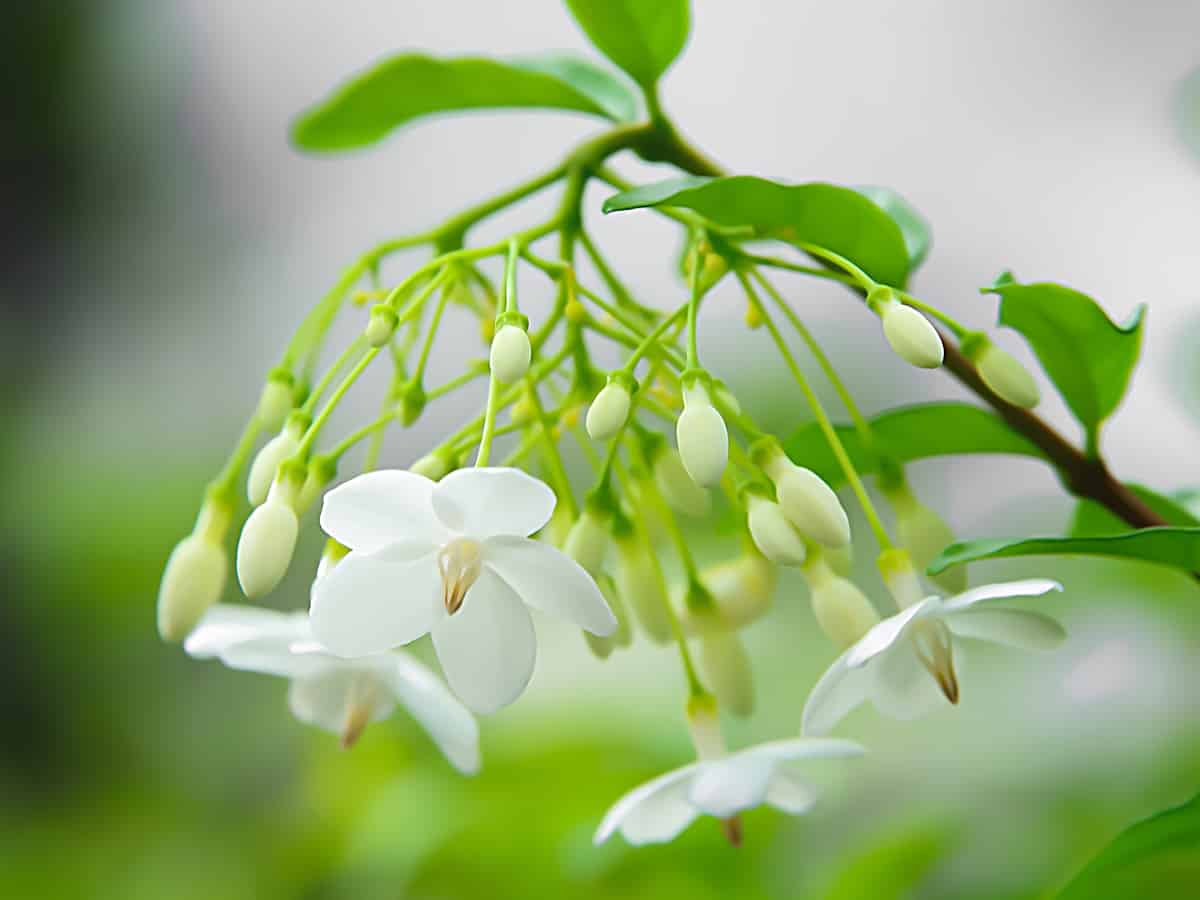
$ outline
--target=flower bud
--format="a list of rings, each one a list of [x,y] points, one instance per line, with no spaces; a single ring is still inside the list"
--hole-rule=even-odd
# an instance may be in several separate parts
[[[337,469],[337,462],[331,456],[317,456],[312,459],[307,468],[305,478],[296,497],[295,508],[298,515],[309,509],[320,499],[329,483],[336,477]]]
[[[399,417],[403,427],[408,428],[417,421],[423,412],[427,404],[427,395],[422,384],[415,382],[410,382],[401,387],[400,396]]]
[[[260,395],[256,414],[261,427],[269,431],[279,429],[293,406],[294,377],[282,368],[271,372]]]
[[[297,516],[291,505],[281,496],[279,482],[275,482],[265,503],[254,510],[243,527],[237,549],[236,569],[240,585],[248,598],[255,598],[267,594],[276,587],[286,573],[294,553],[298,532]]]
[[[611,517],[601,509],[594,507],[586,507],[567,535],[562,551],[590,574],[596,576],[601,572],[610,540],[611,530]]]
[[[436,452],[425,455],[416,461],[409,467],[412,472],[430,479],[434,481],[438,481],[451,471],[452,463],[441,453]]]
[[[611,377],[605,387],[599,392],[587,411],[586,420],[586,428],[589,435],[593,440],[604,441],[614,436],[624,425],[630,413],[632,395],[625,379],[615,379]]]
[[[505,324],[499,328],[491,342],[490,359],[491,372],[502,384],[512,384],[522,379],[528,370],[531,359],[531,346],[529,338],[525,330],[517,325]]]
[[[750,493],[745,497],[748,508],[747,524],[753,541],[760,552],[769,560],[781,565],[798,566],[803,564],[806,554],[803,539],[785,515],[779,505],[761,494]]]
[[[836,494],[822,479],[809,469],[795,465],[780,451],[776,451],[765,464],[766,471],[775,484],[777,500],[785,515],[802,535],[825,546],[834,548],[847,545],[851,538],[848,518]]]
[[[695,384],[684,389],[684,409],[677,421],[676,432],[678,450],[685,469],[693,481],[702,488],[719,483],[727,464],[729,443],[725,422],[712,405],[705,388]]]
[[[373,347],[378,348],[386,346],[395,332],[398,322],[398,317],[395,311],[388,304],[377,304],[371,310],[368,323],[364,331],[364,336],[368,344]]]
[[[194,532],[176,545],[167,562],[159,589],[157,612],[158,632],[164,641],[179,642],[190,633],[206,610],[220,599],[226,580],[229,560],[226,551],[219,541],[206,534]]]
[[[294,417],[283,430],[264,445],[256,455],[250,469],[247,481],[247,496],[251,506],[259,506],[264,502],[275,478],[278,467],[285,460],[295,454],[300,445],[300,438],[303,431],[298,417]]]
[[[727,628],[741,628],[759,619],[769,611],[775,585],[775,571],[768,561],[754,552],[749,552],[733,560],[707,567],[700,574],[701,583],[713,599],[721,623]]]
[[[819,626],[829,639],[840,649],[846,649],[862,638],[879,620],[878,614],[861,590],[852,582],[834,572],[825,561],[820,553],[813,553],[802,571],[810,589],[812,608]]]
[[[642,628],[654,642],[662,644],[671,641],[672,634],[667,587],[661,568],[642,532],[631,532],[616,540],[617,557],[616,584],[619,593],[627,606],[631,608]]]
[[[510,419],[513,425],[524,426],[534,423],[538,417],[537,408],[529,394],[524,394],[510,407]]]
[[[653,464],[653,474],[656,487],[670,506],[674,509],[694,517],[705,517],[711,510],[711,498],[708,491],[694,482],[685,468],[678,452],[672,448],[664,447],[656,454]]]
[[[606,659],[617,647],[628,647],[632,641],[632,630],[627,610],[611,578],[606,575],[598,575],[595,581],[616,619],[618,625],[612,634],[602,637],[585,630],[582,632],[589,647],[599,659]]]
[[[879,312],[885,337],[895,353],[908,363],[921,368],[936,368],[942,365],[944,354],[944,346],[936,330],[920,311],[894,301],[881,307]]]
[[[923,589],[918,575],[906,550],[898,548],[882,551],[877,560],[877,565],[883,578],[899,609],[903,610],[920,602],[928,594]]]
[[[899,543],[908,550],[916,567],[923,573],[932,560],[946,547],[955,541],[955,535],[945,521],[933,510],[921,503],[905,485],[887,492],[888,499],[896,513],[896,529]],[[958,594],[967,588],[967,567],[959,564],[930,579],[949,594]]]
[[[332,538],[327,538],[322,554],[319,561],[316,576],[316,580],[320,579],[349,553],[349,548]]]
[[[982,346],[969,355],[975,363],[981,378],[989,388],[1006,401],[1016,406],[1028,409],[1036,407],[1040,400],[1040,390],[1031,373],[1013,356],[984,338]],[[969,345],[964,343],[965,352]]]
[[[853,544],[849,543],[841,547],[835,548],[823,548],[822,553],[826,562],[835,573],[842,576],[849,577],[853,571]]]
[[[688,700],[687,715],[689,730],[697,757],[702,760],[714,759],[725,757],[727,750],[715,704],[711,697],[694,697]]]
[[[704,634],[700,641],[699,664],[705,682],[716,696],[719,702],[737,716],[748,717],[754,710],[754,696],[752,672],[747,654],[739,635],[734,631],[713,630]]]

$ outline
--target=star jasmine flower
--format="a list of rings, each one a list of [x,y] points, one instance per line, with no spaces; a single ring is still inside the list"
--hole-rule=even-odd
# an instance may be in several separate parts
[[[340,735],[343,747],[351,747],[368,724],[389,717],[398,704],[404,706],[429,734],[455,768],[468,775],[479,771],[478,725],[470,713],[427,668],[402,652],[389,652],[348,660],[335,656],[313,640],[308,617],[303,611],[289,614],[264,609],[218,604],[209,610],[183,646],[191,656],[202,659],[216,658],[231,668],[290,678],[289,705],[297,719]]]
[[[1059,622],[1040,612],[995,606],[984,602],[998,599],[1039,596],[1062,587],[1048,579],[1033,579],[976,587],[949,598],[928,596],[875,625],[859,640],[847,649],[821,677],[808,699],[803,714],[802,734],[826,734],[848,713],[869,698],[880,713],[901,719],[917,718],[938,705],[939,693],[952,703],[958,703],[960,691],[954,664],[955,642],[966,637],[1024,649],[1052,649],[1066,636]]]
[[[516,700],[531,678],[536,654],[534,629],[527,605],[555,615],[599,636],[611,635],[618,624],[593,579],[573,560],[549,545],[528,538],[548,523],[557,501],[553,491],[540,480],[513,468],[477,468],[454,471],[437,483],[410,471],[382,470],[361,475],[327,493],[320,516],[323,530],[352,551],[312,587],[312,629],[317,640],[340,656],[353,658],[378,653],[413,641],[429,632],[451,689],[475,712],[491,713]]]
[[[848,740],[804,737],[763,743],[728,755],[704,759],[659,776],[627,793],[607,812],[594,837],[595,844],[602,843],[618,830],[632,846],[670,841],[684,831],[700,814],[721,819],[728,837],[736,845],[740,840],[738,813],[765,803],[789,815],[801,815],[815,805],[816,790],[785,767],[801,760],[858,756],[864,752],[860,745]]]

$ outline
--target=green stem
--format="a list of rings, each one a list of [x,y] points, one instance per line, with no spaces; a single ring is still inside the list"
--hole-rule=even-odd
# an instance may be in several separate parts
[[[619,306],[631,309],[648,318],[652,318],[657,315],[656,311],[645,306],[634,299],[631,293],[619,278],[586,229],[581,229],[578,235],[586,253]]]
[[[367,350],[359,361],[348,373],[305,433],[293,457],[304,460],[324,425],[342,398],[379,352],[379,348],[372,347]]]
[[[681,317],[688,313],[689,304],[683,304],[676,311],[661,321],[635,348],[626,362],[621,369],[632,376],[638,363],[668,328]]]
[[[970,329],[939,309],[904,291],[894,290],[895,294],[907,305],[911,306],[941,322],[959,339],[970,333]]]
[[[443,287],[436,303],[431,321],[427,331],[418,357],[418,361],[411,379],[414,384],[421,385],[428,360],[444,311],[449,301],[450,292],[443,288],[450,270],[444,268],[439,273],[422,292],[422,304],[438,287]]]
[[[491,446],[494,435],[500,385],[499,380],[493,375],[489,380],[489,387],[483,425],[483,431],[475,463],[475,467],[479,468],[486,467],[490,458]]]
[[[237,492],[236,485],[249,458],[261,428],[257,415],[252,415],[245,425],[234,449],[219,472],[206,488],[206,496],[226,504],[232,504],[235,500]]]
[[[561,179],[566,174],[566,163],[561,163],[553,168],[493,197],[457,214],[429,232],[427,238],[443,249],[456,249],[461,246],[469,229],[474,225],[493,214],[499,212],[528,197]]]
[[[365,342],[360,335],[346,347],[310,393],[302,407],[303,412],[310,415],[323,394],[337,375],[353,357],[361,351]]]

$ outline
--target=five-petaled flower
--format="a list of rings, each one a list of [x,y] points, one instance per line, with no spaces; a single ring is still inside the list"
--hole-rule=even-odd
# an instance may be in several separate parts
[[[825,672],[810,695],[803,711],[803,734],[826,734],[848,713],[868,698],[881,713],[902,719],[914,719],[934,709],[942,695],[953,704],[959,700],[958,678],[953,662],[956,639],[972,638],[1025,649],[1051,649],[1065,637],[1061,624],[1040,612],[980,604],[995,599],[1038,596],[1062,587],[1047,578],[983,585],[948,598],[929,596],[875,625],[856,643],[849,647]]]
[[[217,658],[231,668],[291,678],[289,702],[294,715],[300,720],[340,735],[345,748],[353,744],[368,724],[391,716],[398,703],[408,709],[458,770],[470,775],[480,768],[479,733],[477,721],[430,670],[403,652],[387,652],[350,660],[334,656],[313,640],[308,617],[304,612],[288,613],[242,606],[218,605],[211,607],[185,642],[185,650],[196,658]]]
[[[765,803],[785,813],[798,816],[810,810],[816,799],[816,790],[783,766],[801,760],[858,756],[864,752],[860,745],[850,740],[802,737],[762,743],[719,758],[708,758],[674,770],[645,783],[623,796],[606,814],[595,835],[595,844],[603,843],[618,829],[632,846],[670,841],[684,830],[702,813],[721,819],[728,837],[735,844],[740,841],[738,813]]]
[[[469,707],[480,713],[494,712],[519,697],[532,675],[536,653],[534,627],[526,605],[558,616],[596,635],[611,635],[617,622],[592,578],[577,563],[549,545],[528,538],[549,521],[556,502],[555,493],[540,480],[513,468],[471,468],[450,473],[438,483],[409,471],[385,470],[360,475],[326,494],[321,516],[322,529],[352,551],[313,586],[311,610],[313,634],[329,650],[344,657],[365,656],[406,644],[429,632],[450,686]]]

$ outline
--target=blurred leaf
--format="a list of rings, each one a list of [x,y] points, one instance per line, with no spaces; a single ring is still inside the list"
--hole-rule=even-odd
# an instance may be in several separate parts
[[[1085,866],[1058,896],[1059,900],[1137,900],[1149,897],[1193,897],[1200,882],[1200,796],[1183,805],[1154,815],[1127,828]]]
[[[1129,525],[1094,500],[1080,500],[1076,507],[1068,532],[1070,537],[1089,537],[1124,533],[1129,530]],[[1130,484],[1126,486],[1170,525],[1185,527],[1200,527],[1200,521],[1176,501],[1142,486]]]
[[[981,408],[967,404],[946,402],[914,405],[885,411],[871,419],[872,428],[893,459],[900,463],[938,456],[979,453],[1002,453],[1043,458],[1036,446],[1010,429],[995,415]],[[796,431],[785,443],[785,450],[793,460],[811,469],[835,487],[845,480],[842,470],[816,423],[808,423]],[[877,461],[864,449],[853,426],[838,425],[837,432],[854,464],[863,475],[877,471]]]
[[[911,895],[912,891],[929,872],[947,848],[948,836],[943,830],[920,829],[886,837],[859,854],[840,870],[827,891],[821,894],[822,900],[900,900]]]
[[[1200,157],[1200,67],[1188,74],[1179,86],[1177,97],[1175,118],[1180,137],[1184,143],[1195,156]]]
[[[1120,326],[1111,321],[1100,306],[1087,295],[1054,283],[1018,284],[1012,281],[994,285],[986,290],[1000,296],[999,324],[1014,328],[1026,338],[1047,373],[1076,417],[1084,426],[1091,440],[1095,438],[1102,423],[1119,405],[1140,352],[1145,306],[1139,307],[1126,325]]]
[[[713,178],[686,176],[646,185],[611,196],[602,204],[605,213],[664,205],[689,208],[724,226],[752,226],[764,237],[811,243],[846,257],[880,282],[902,287],[909,273],[909,253],[900,226],[874,202],[855,190],[826,183],[790,185],[752,176],[732,176]]]
[[[904,198],[890,188],[875,186],[861,186],[855,189],[868,198],[888,214],[901,230],[909,258],[909,271],[915,271],[927,257],[932,241],[932,233],[928,222]]]
[[[1022,556],[1057,555],[1093,555],[1148,561],[1192,571],[1200,569],[1200,528],[1171,527],[1166,526],[1095,537],[1058,537],[995,539],[960,542],[947,547],[929,566],[929,574],[936,574],[956,564],[982,559]]]
[[[316,151],[339,151],[371,145],[402,125],[427,115],[477,109],[543,108],[569,110],[616,119],[631,115],[636,103],[623,84],[612,75],[583,60],[564,55],[546,56],[505,62],[483,58],[439,59],[420,54],[404,54],[390,58],[351,79],[323,102],[302,114],[292,127],[292,139],[301,148]]]
[[[651,88],[681,52],[687,40],[690,28],[689,0],[566,0],[569,10],[593,44],[607,57],[646,89]]]

